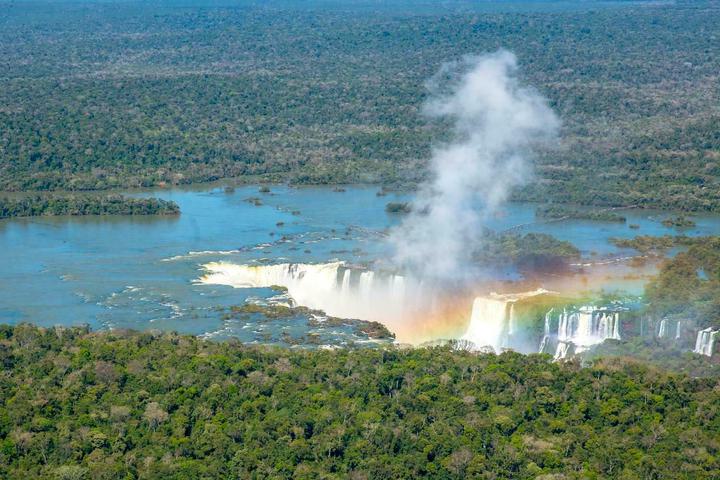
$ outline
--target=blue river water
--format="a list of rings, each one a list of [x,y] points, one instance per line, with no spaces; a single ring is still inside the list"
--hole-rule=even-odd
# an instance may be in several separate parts
[[[388,247],[383,240],[387,231],[402,218],[384,211],[389,201],[408,201],[408,195],[392,193],[379,197],[377,187],[349,186],[340,192],[330,187],[294,188],[274,185],[269,193],[259,193],[257,186],[244,186],[232,190],[206,186],[193,188],[131,193],[135,195],[153,195],[178,202],[183,213],[176,217],[47,217],[0,220],[0,324],[30,321],[43,326],[89,324],[93,329],[122,328],[174,330],[194,334],[211,334],[222,328],[223,309],[267,292],[196,283],[204,263],[221,260],[237,263],[268,262],[325,262],[336,259],[358,264],[387,256]],[[544,232],[574,243],[587,260],[632,254],[613,247],[608,238],[672,234],[701,235],[720,234],[720,217],[695,216],[696,227],[681,231],[663,226],[660,221],[672,213],[641,210],[624,211],[627,224],[573,220],[536,224],[533,204],[510,204],[487,226],[497,231],[515,228],[519,232]],[[252,325],[243,325],[236,336],[245,341],[260,341],[269,335]],[[298,335],[308,326],[301,322],[277,327]],[[328,329],[325,341],[335,341],[331,334],[351,335],[348,330]],[[260,198],[260,206],[248,200],[253,197]]]

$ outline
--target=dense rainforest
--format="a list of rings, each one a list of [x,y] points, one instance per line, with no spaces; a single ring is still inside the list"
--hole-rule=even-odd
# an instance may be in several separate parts
[[[0,329],[0,476],[10,479],[57,479],[362,478],[531,479],[621,478],[626,479],[707,479],[720,477],[720,391],[715,378],[695,378],[659,370],[627,360],[598,361],[582,369],[577,363],[553,363],[548,355],[476,354],[444,348],[394,349],[293,350],[243,346],[234,342],[220,343],[169,333],[114,331],[95,334],[82,327],[43,329],[24,324]]]
[[[181,213],[179,207],[175,202],[153,198],[128,198],[121,195],[95,196],[59,196],[35,195],[18,198],[0,198],[0,218],[60,215],[172,215]]]
[[[646,287],[646,299],[654,312],[661,316],[674,315],[692,319],[696,318],[705,319],[708,325],[720,326],[720,237],[710,237],[692,244],[687,251],[681,252],[671,259],[666,260],[659,273]]]
[[[349,2],[326,9],[328,2],[233,2],[200,6],[194,2],[114,3],[0,2],[0,188],[4,190],[87,190],[189,183],[228,177],[309,183],[368,182],[411,186],[423,177],[432,142],[445,138],[444,126],[424,119],[420,109],[427,93],[425,83],[444,62],[505,47],[517,54],[525,81],[547,96],[564,121],[561,144],[535,158],[535,181],[514,195],[518,199],[602,205],[633,205],[694,210],[720,210],[720,93],[716,76],[720,68],[720,5],[713,0],[666,2],[548,2],[547,7],[480,6],[449,2],[436,6],[399,1],[380,3]]]

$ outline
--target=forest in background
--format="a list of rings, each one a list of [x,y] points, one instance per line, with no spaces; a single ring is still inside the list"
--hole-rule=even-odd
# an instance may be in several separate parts
[[[474,11],[460,1],[457,9],[423,7],[410,14],[412,2],[393,2],[385,9],[374,3],[355,2],[328,9],[316,1],[294,9],[293,2],[258,4],[245,1],[203,8],[191,2],[121,3],[4,2],[0,15],[0,190],[87,190],[180,184],[232,177],[245,181],[267,180],[300,183],[344,183],[369,182],[411,187],[423,177],[432,142],[444,138],[443,125],[428,123],[419,112],[426,93],[424,83],[444,62],[505,47],[518,55],[524,80],[547,96],[564,121],[562,145],[536,158],[536,180],[516,194],[514,199],[604,205],[632,205],[715,211],[720,210],[720,5],[713,0],[671,3],[597,2],[598,8],[563,8],[563,2],[548,2],[559,7]]]

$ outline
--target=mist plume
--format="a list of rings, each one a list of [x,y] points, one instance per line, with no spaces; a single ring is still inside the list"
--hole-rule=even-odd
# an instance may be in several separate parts
[[[433,281],[458,280],[470,272],[472,248],[480,239],[483,226],[499,209],[514,188],[528,181],[530,177],[530,156],[535,145],[555,139],[560,123],[546,100],[534,89],[521,85],[517,77],[517,61],[515,55],[503,49],[491,54],[464,57],[461,61],[445,64],[428,83],[430,95],[424,106],[424,115],[450,123],[451,129],[450,141],[434,147],[430,164],[431,179],[420,187],[412,206],[412,211],[390,235],[396,265],[414,275]]]

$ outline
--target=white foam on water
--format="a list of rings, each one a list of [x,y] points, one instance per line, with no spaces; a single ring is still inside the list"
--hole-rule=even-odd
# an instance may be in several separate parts
[[[402,317],[406,304],[405,299],[404,280],[393,274],[381,275],[371,271],[354,270],[347,268],[343,262],[334,262],[318,264],[286,263],[271,265],[242,265],[225,262],[212,262],[202,266],[206,272],[196,282],[202,284],[227,285],[236,288],[268,288],[274,286],[281,286],[287,288],[289,296],[299,305],[312,309],[324,311],[327,315],[344,318],[389,322],[394,318]],[[396,288],[388,288],[389,284]]]

